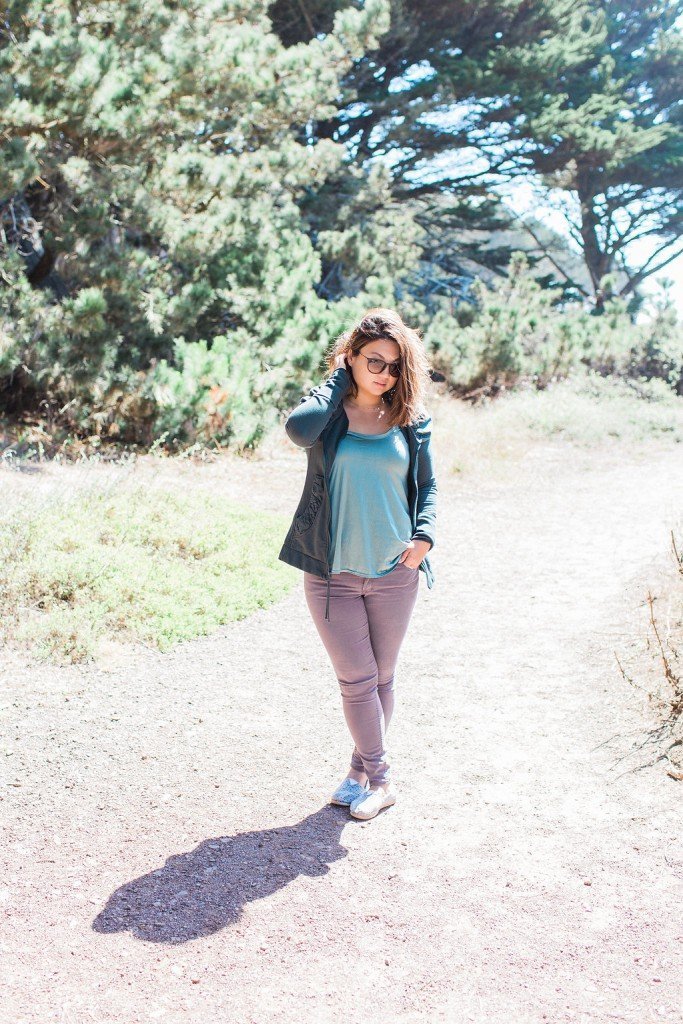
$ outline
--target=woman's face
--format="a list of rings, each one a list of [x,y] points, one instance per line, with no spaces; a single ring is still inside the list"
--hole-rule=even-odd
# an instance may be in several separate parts
[[[352,368],[352,373],[359,390],[367,396],[380,396],[392,388],[397,382],[397,378],[392,377],[386,365],[380,374],[373,374],[368,368],[368,360],[374,358],[380,359],[386,363],[398,362],[400,357],[400,349],[397,343],[388,339],[368,341],[358,353],[349,353],[347,357],[349,363]]]

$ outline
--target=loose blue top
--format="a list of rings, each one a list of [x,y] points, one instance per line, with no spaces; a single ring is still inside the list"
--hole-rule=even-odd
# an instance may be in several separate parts
[[[401,554],[410,544],[412,529],[408,503],[409,447],[398,424],[383,434],[369,435],[348,430],[339,443],[330,474],[329,489],[331,513],[331,540],[329,557],[331,574],[345,571],[368,577],[384,576],[395,567]]]

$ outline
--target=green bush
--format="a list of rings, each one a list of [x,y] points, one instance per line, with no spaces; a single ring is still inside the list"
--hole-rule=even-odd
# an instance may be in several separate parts
[[[376,0],[336,12],[330,31],[306,45],[285,47],[273,31],[265,1],[220,0],[217,4],[178,5],[167,0],[148,0],[143,4],[108,4],[105,18],[99,5],[10,0],[5,16],[12,29],[0,41],[0,97],[3,101],[3,130],[0,141],[0,411],[32,417],[63,433],[148,445],[162,433],[187,441],[211,436],[222,443],[254,444],[270,423],[270,407],[289,397],[289,376],[300,389],[312,367],[284,362],[307,347],[315,368],[332,336],[318,328],[328,305],[315,294],[322,261],[309,236],[298,204],[342,167],[347,153],[343,144],[324,139],[310,145],[305,126],[335,113],[342,74],[388,29],[388,3]],[[372,243],[381,251],[381,221],[369,240],[355,239],[365,258],[358,288],[379,268],[367,255]],[[282,344],[284,325],[295,346]],[[379,184],[378,202],[388,204]]]
[[[559,289],[542,288],[532,275],[525,255],[515,252],[510,263],[508,276],[491,289],[481,281],[474,282],[472,303],[464,304],[452,314],[442,311],[436,314],[424,335],[434,368],[443,373],[451,386],[460,393],[481,389],[488,392],[511,386],[523,379],[542,388],[583,368],[617,376],[642,379],[659,378],[679,393],[683,393],[683,331],[672,301],[668,295],[654,303],[654,316],[634,322],[624,299],[610,298],[599,312],[576,304],[561,304]]]

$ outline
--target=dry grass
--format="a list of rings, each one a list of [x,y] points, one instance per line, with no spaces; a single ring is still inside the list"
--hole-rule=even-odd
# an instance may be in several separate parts
[[[644,735],[635,739],[624,759],[636,758],[638,769],[664,762],[669,776],[678,781],[683,780],[683,519],[671,533],[670,559],[656,586],[648,590],[642,610],[645,618],[641,635],[636,637],[629,652],[615,653],[620,672],[625,680],[644,697],[654,717],[654,722]]]
[[[630,450],[656,442],[683,443],[683,400],[660,381],[630,382],[588,374],[558,382],[541,391],[524,385],[474,406],[464,401],[452,401],[443,391],[431,400],[435,422],[440,465],[458,475],[482,474],[486,476],[506,474],[539,445],[567,443],[578,449],[589,450],[594,447],[628,445]]]

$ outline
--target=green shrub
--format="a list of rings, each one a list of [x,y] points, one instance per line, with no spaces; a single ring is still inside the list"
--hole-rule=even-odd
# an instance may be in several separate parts
[[[610,298],[599,312],[576,304],[560,304],[560,289],[542,288],[532,276],[525,255],[516,252],[511,260],[508,276],[491,289],[480,280],[473,284],[473,302],[462,306],[452,314],[443,311],[436,314],[424,335],[434,368],[443,373],[451,386],[461,393],[475,390],[494,391],[527,379],[541,388],[582,368],[616,376],[643,379],[660,378],[681,394],[683,390],[683,330],[670,297],[655,303],[654,315],[634,322],[624,299]]]

